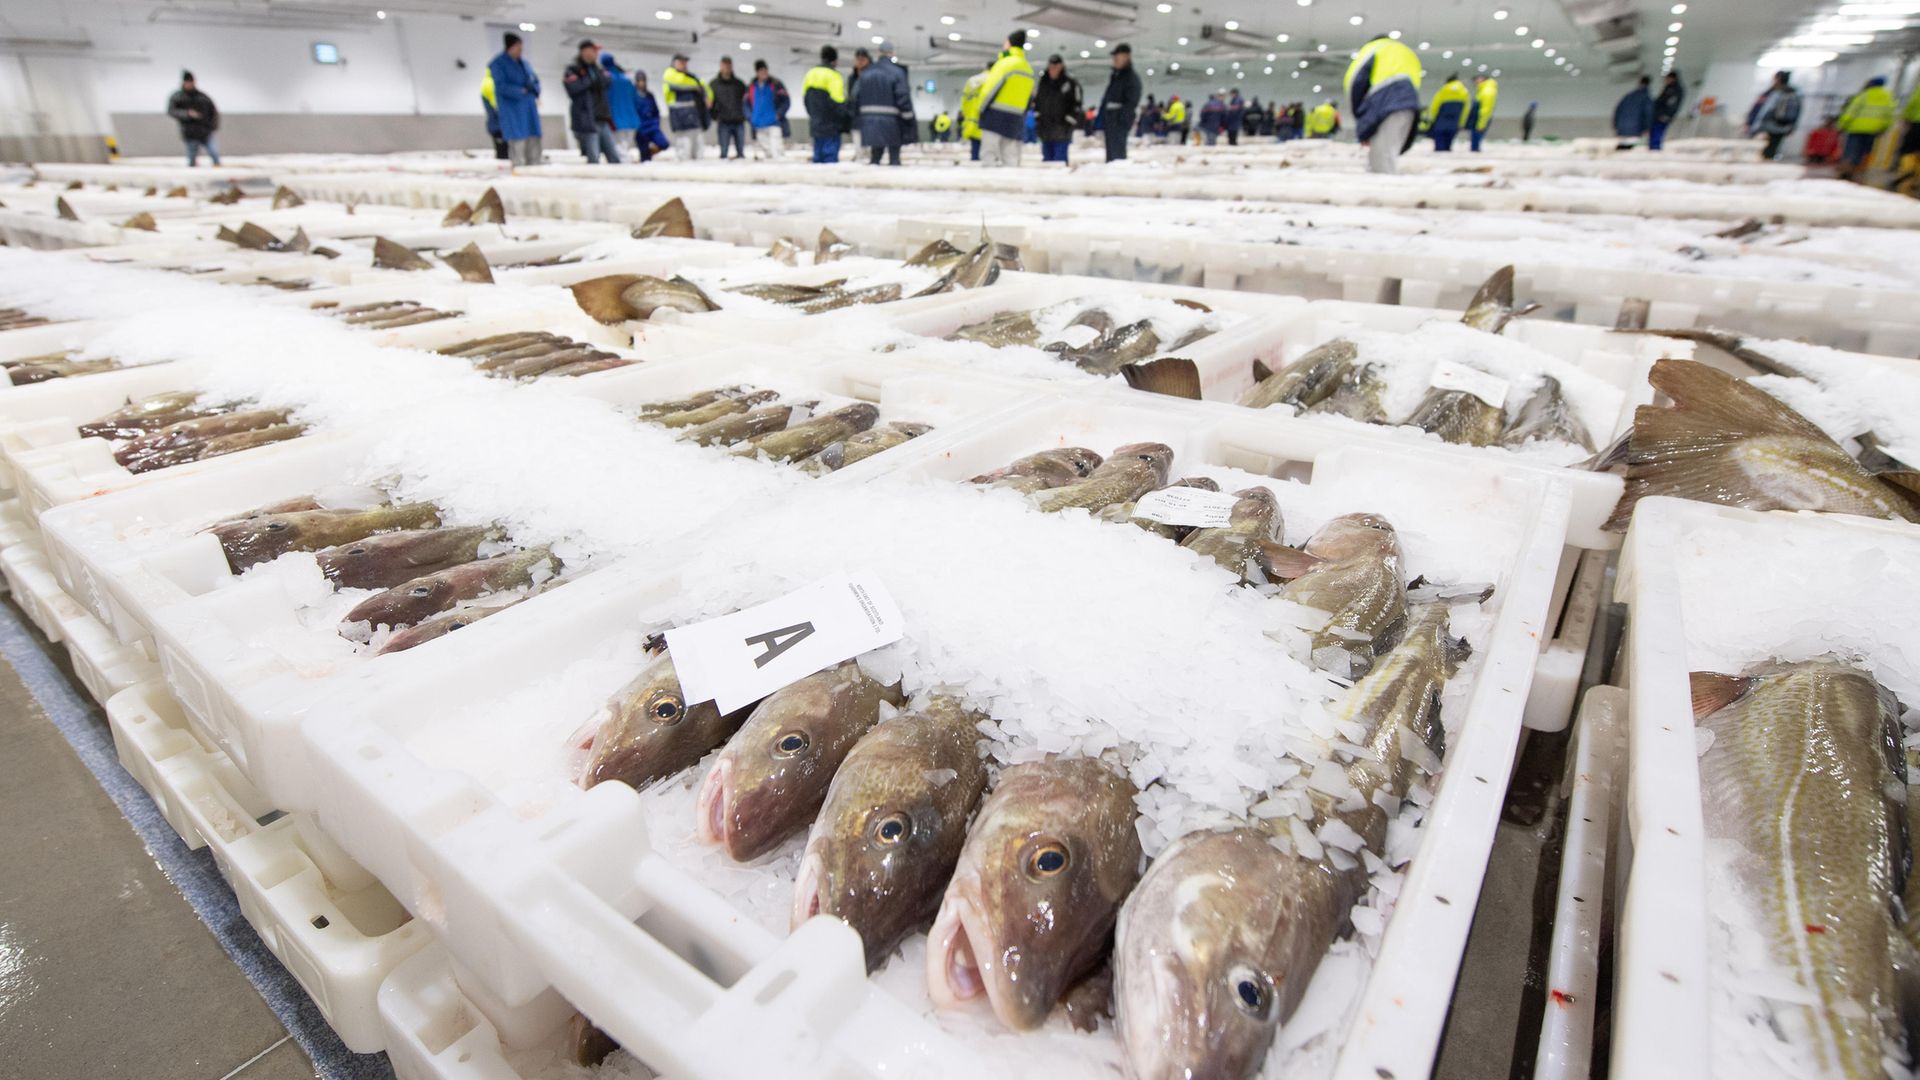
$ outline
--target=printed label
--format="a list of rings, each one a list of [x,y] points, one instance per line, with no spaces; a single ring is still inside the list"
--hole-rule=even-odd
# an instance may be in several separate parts
[[[664,634],[687,704],[713,700],[723,713],[739,709],[787,685],[839,663],[898,640],[903,634],[903,620],[898,608],[871,574],[856,574],[825,579],[770,602],[698,623],[674,628]]]
[[[1221,527],[1230,524],[1230,513],[1237,499],[1233,494],[1196,488],[1168,487],[1147,494],[1136,502],[1133,517],[1176,526]]]

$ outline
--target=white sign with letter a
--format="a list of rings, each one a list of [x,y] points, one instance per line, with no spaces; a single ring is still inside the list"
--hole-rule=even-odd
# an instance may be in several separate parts
[[[900,611],[871,574],[855,574],[828,578],[765,604],[667,631],[664,635],[687,705],[713,699],[722,713],[732,712],[814,673],[900,639],[904,631]]]

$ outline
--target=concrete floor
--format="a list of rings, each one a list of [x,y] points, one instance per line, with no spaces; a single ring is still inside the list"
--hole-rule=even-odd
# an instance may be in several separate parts
[[[313,1064],[185,899],[10,666],[0,663],[0,1035],[0,1074],[23,1077],[139,1077],[148,1080],[291,1080],[316,1076]],[[64,666],[61,650],[40,640],[38,644]],[[105,730],[105,717],[96,708],[91,720]]]

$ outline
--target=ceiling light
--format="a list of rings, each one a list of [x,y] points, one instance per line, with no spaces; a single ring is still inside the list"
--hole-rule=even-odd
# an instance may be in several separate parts
[[[1502,8],[1494,10],[1491,17],[1497,21],[1502,21],[1508,18],[1510,13],[1507,9]]]
[[[844,0],[826,0],[827,6],[834,8],[841,8],[844,4]]]
[[[1230,63],[1230,67],[1237,70],[1241,68],[1241,63],[1237,61]]]
[[[1312,87],[1312,92],[1316,94],[1321,93],[1323,89],[1322,85],[1317,84]]]
[[[1213,67],[1209,67],[1205,69],[1205,73],[1209,76],[1211,76],[1215,73],[1215,69]]]
[[[741,13],[746,14],[756,14],[757,8],[754,4],[748,3],[742,3],[737,6],[737,10]]]
[[[1677,47],[1668,46],[1664,51],[1664,55],[1668,57],[1676,56],[1677,51]]]
[[[1850,35],[1846,34],[1808,34],[1791,37],[1784,44],[1791,47],[1845,47],[1871,44],[1874,40],[1873,35],[1867,34]],[[1668,43],[1677,45],[1678,38],[1669,38]]]
[[[1514,31],[1516,36],[1525,37],[1529,32],[1529,27],[1522,25],[1516,27]]]
[[[1389,31],[1388,36],[1390,39],[1397,40],[1401,39],[1403,33],[1399,30],[1396,29]]]
[[[1103,49],[1107,47],[1107,41],[1103,39],[1097,39],[1093,42],[1095,48]]]
[[[1298,64],[1299,69],[1306,69],[1309,65],[1309,61],[1305,60],[1301,60]]]
[[[1171,4],[1165,3],[1161,3],[1157,5],[1156,10],[1162,14],[1170,14],[1172,10]]]
[[[1276,34],[1276,41],[1280,43],[1287,43],[1290,39],[1290,35],[1285,33]]]
[[[751,51],[753,47],[751,43],[747,42],[740,42],[738,46],[741,51]]]
[[[1483,63],[1479,65],[1477,70],[1484,73],[1487,69],[1487,65]]]
[[[1901,2],[1886,2],[1859,3],[1843,3],[1838,9],[1838,13],[1843,16],[1892,16],[1920,14],[1920,3],[1915,0],[1901,0]]]
[[[1775,49],[1760,56],[1756,62],[1756,66],[1763,69],[1772,68],[1808,68],[1817,67],[1833,60],[1837,57],[1837,53],[1831,51],[1806,49]]]
[[[1296,0],[1296,4],[1301,7],[1308,7],[1312,5],[1312,0]]]
[[[1535,38],[1530,43],[1531,47],[1537,48],[1543,48],[1545,44],[1544,38]]]
[[[1905,22],[1897,20],[1879,20],[1848,18],[1834,18],[1823,20],[1812,27],[1813,31],[1866,32],[1872,33],[1900,31],[1908,27]]]
[[[1350,25],[1359,26],[1365,22],[1364,15],[1356,13],[1349,18]]]
[[[1683,29],[1684,23],[1677,21],[1670,24],[1668,28],[1669,32],[1677,32]]]
[[[858,29],[867,30],[872,29],[873,23],[869,20],[863,19],[856,22],[856,26]]]
[[[1091,54],[1088,50],[1081,50],[1079,54],[1081,58],[1089,58]]]
[[[601,21],[598,17],[588,16],[583,18],[583,24],[590,27],[595,27],[601,25]]]
[[[949,32],[946,38],[950,41],[958,41],[962,40],[962,35],[958,32]]]
[[[1495,68],[1490,73],[1493,77],[1498,78],[1502,73],[1501,69]]]
[[[1148,68],[1146,72],[1147,76],[1152,77],[1155,75],[1155,70],[1152,68]]]
[[[1291,77],[1296,79],[1300,77],[1300,71],[1296,70],[1291,73]]]
[[[535,24],[528,22],[523,22],[517,25],[521,31],[529,33],[535,32],[536,28]]]
[[[383,20],[387,18],[387,12],[384,10],[376,10],[375,14],[377,19]]]
[[[1564,56],[1555,58],[1555,62],[1557,66],[1564,66],[1566,63],[1566,58]]]
[[[1237,20],[1228,20],[1223,23],[1224,28],[1229,31],[1234,31],[1239,29],[1240,25]]]
[[[1671,36],[1666,38],[1663,44],[1668,45],[1676,45],[1680,42],[1678,36]]]
[[[1268,66],[1263,69],[1263,73],[1270,76],[1273,72],[1273,68],[1270,66]]]
[[[1551,48],[1545,49],[1544,55],[1548,57],[1552,57],[1556,55],[1556,50]]]
[[[1455,53],[1451,50],[1444,50],[1442,54],[1443,59],[1451,59]]]
[[[1040,29],[1028,27],[1027,32],[1028,39],[1037,39],[1040,35]]]
[[[952,26],[957,22],[956,17],[949,15],[944,15],[939,18],[942,25]]]
[[[1328,46],[1322,42],[1321,44],[1317,45],[1317,52],[1324,53],[1328,51]]]
[[[1688,4],[1682,3],[1675,3],[1671,9],[1671,13],[1675,15],[1683,14],[1687,9]]]
[[[1189,38],[1184,36],[1177,38],[1177,44],[1181,46],[1185,46],[1189,44]]]
[[[1170,72],[1180,70],[1180,64],[1176,61],[1170,63],[1169,68]]]
[[[1421,51],[1427,51],[1430,47],[1430,42],[1423,41],[1419,43],[1418,48]]]
[[[1237,79],[1245,79],[1245,71],[1235,73]]]
[[[876,35],[870,39],[871,44],[878,45],[884,43],[884,36]]]
[[[654,14],[656,19],[663,21],[669,21],[673,19],[674,15],[672,11],[664,9],[658,9]]]
[[[1277,59],[1277,53],[1267,53],[1265,58],[1269,63]]]

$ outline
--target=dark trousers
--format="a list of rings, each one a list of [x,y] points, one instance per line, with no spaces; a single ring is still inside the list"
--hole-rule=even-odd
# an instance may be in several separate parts
[[[1857,166],[1864,164],[1871,152],[1879,136],[1875,134],[1866,134],[1850,133],[1845,136],[1843,159],[1848,165]]]
[[[1450,152],[1457,131],[1432,131],[1432,137],[1436,152]]]
[[[1765,159],[1773,160],[1778,157],[1781,145],[1785,137],[1785,133],[1765,133],[1766,142],[1762,152]]]
[[[869,163],[873,165],[880,165],[884,153],[890,166],[899,166],[901,162],[901,148],[898,144],[886,147],[873,146],[869,148]]]
[[[736,157],[744,158],[744,139],[745,123],[737,123],[717,122],[720,156],[722,160],[728,157],[728,146],[732,146]]]
[[[1132,123],[1118,123],[1107,126],[1104,130],[1106,149],[1106,160],[1111,161],[1126,159],[1128,134]]]
[[[1042,141],[1043,161],[1066,163],[1068,159],[1068,152],[1070,144],[1068,140]]]
[[[1485,133],[1485,128],[1475,127],[1470,130],[1471,152],[1477,153],[1481,152],[1481,148]]]
[[[1669,125],[1663,122],[1656,121],[1651,124],[1648,141],[1648,147],[1650,151],[1658,151],[1662,149],[1665,133]]]
[[[971,160],[976,162],[980,160],[982,141],[978,138],[970,139],[971,153]]]
[[[497,135],[491,136],[493,145],[495,158],[499,160],[507,160],[509,157],[509,152],[508,145],[505,139]]]
[[[1226,132],[1229,144],[1232,146],[1237,146],[1240,133],[1240,128],[1229,127]]]
[[[813,138],[813,155],[811,159],[813,163],[838,163],[841,144],[841,136],[836,135]]]

